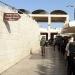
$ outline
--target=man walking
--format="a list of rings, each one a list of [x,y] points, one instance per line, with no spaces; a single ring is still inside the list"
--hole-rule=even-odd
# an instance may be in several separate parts
[[[46,40],[44,36],[43,36],[40,41],[41,51],[43,57],[45,54],[45,48]]]

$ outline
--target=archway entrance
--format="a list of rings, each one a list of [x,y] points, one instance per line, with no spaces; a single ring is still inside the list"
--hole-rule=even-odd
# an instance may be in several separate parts
[[[51,28],[50,27],[52,22],[59,22],[64,23],[64,26],[66,22],[67,24],[69,21],[69,16],[65,11],[59,10],[55,10],[50,13],[47,12],[47,11],[39,9],[40,10],[36,10],[31,13],[33,14],[29,14],[30,16],[38,22],[47,22],[48,24],[48,39],[54,35],[50,36],[51,33],[52,35],[51,31]],[[43,32],[41,35],[44,34]]]

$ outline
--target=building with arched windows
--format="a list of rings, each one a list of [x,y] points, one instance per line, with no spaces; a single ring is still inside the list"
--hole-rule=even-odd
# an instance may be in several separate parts
[[[61,10],[55,10],[51,12],[46,12],[48,11],[41,9],[39,9],[34,11],[33,10],[32,14],[29,14],[32,18],[38,22],[47,22],[48,24],[48,29],[45,29],[41,28],[40,31],[41,36],[42,35],[46,35],[46,39],[48,39],[52,37],[52,39],[55,34],[56,36],[56,34],[61,32],[61,29],[54,29],[50,28],[51,23],[53,22],[58,23],[59,22],[63,23],[64,27],[66,24],[67,23],[69,22],[69,16],[65,11]]]

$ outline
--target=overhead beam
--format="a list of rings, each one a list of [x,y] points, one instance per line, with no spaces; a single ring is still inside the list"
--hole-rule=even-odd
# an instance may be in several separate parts
[[[50,19],[51,21],[52,22],[64,22],[69,19],[67,17],[69,16],[67,15],[59,14],[55,15],[57,14],[29,14],[29,16],[36,20],[38,22],[49,22],[49,19],[47,18],[52,18]]]

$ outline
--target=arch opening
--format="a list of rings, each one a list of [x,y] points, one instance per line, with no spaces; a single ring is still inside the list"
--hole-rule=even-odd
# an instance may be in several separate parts
[[[27,14],[31,13],[27,10],[23,9],[18,9],[18,13],[21,14],[25,13]]]
[[[42,9],[40,9],[33,11],[32,14],[48,14],[48,12]]]
[[[61,10],[55,10],[50,13],[51,14],[63,14],[67,15],[67,13],[65,11]]]

